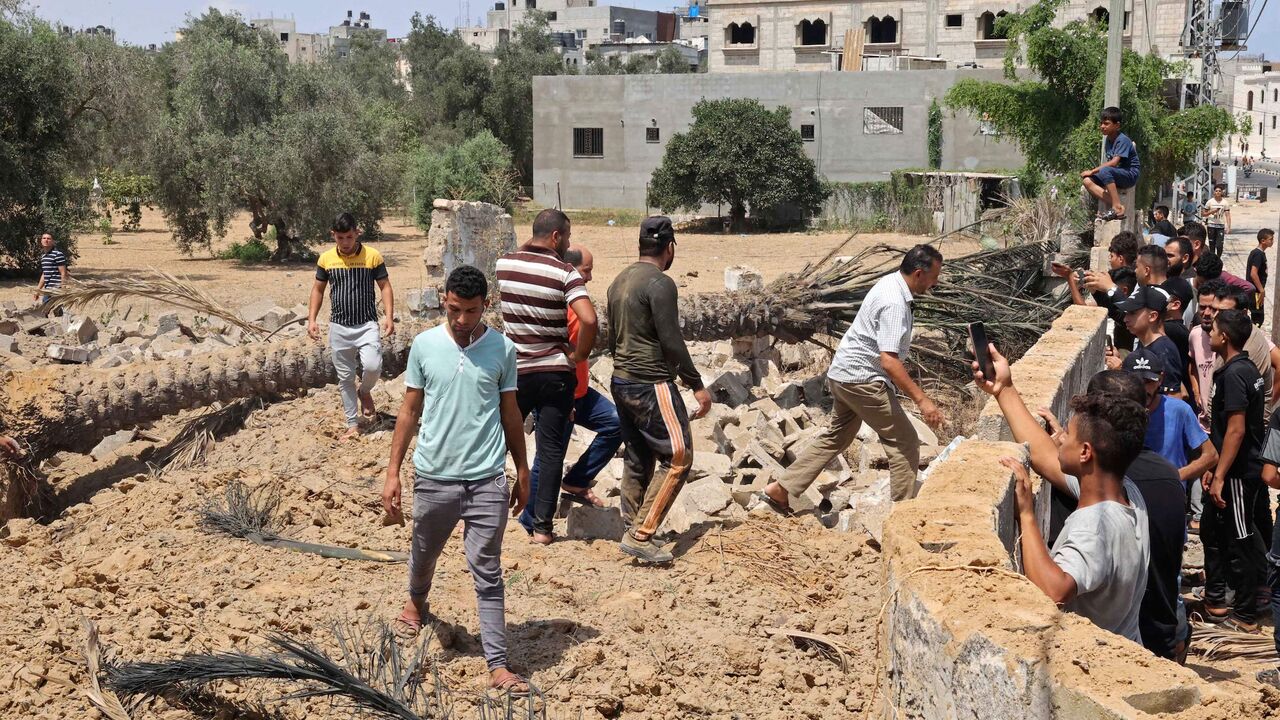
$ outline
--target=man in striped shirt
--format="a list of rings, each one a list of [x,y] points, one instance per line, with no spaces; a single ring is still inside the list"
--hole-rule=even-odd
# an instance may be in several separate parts
[[[595,311],[580,273],[562,258],[569,246],[571,228],[569,218],[558,210],[547,209],[537,214],[532,227],[532,239],[511,253],[505,254],[495,263],[505,335],[516,345],[518,374],[517,399],[523,417],[535,412],[538,477],[537,495],[533,499],[532,541],[547,545],[553,540],[552,523],[561,487],[568,432],[576,388],[575,365],[588,359],[599,327]],[[580,321],[577,347],[570,347],[567,316],[570,307]]]
[[[42,304],[48,302],[51,297],[42,290],[61,288],[65,283],[68,277],[68,261],[65,253],[56,247],[54,239],[51,233],[46,232],[41,236],[40,243],[44,252],[40,260],[41,270],[41,275],[34,299]]]
[[[351,213],[343,212],[335,218],[330,231],[336,245],[320,256],[309,304],[308,335],[318,341],[320,334],[317,318],[326,288],[330,287],[331,316],[329,330],[330,346],[344,408],[347,430],[342,439],[347,440],[358,436],[360,415],[369,420],[377,414],[371,392],[381,372],[381,349],[374,286],[380,290],[385,313],[382,322],[382,333],[389,337],[395,333],[393,293],[385,263],[378,251],[360,242],[357,222]],[[359,386],[355,379],[357,359],[362,369]]]
[[[912,304],[916,297],[931,290],[938,283],[943,257],[935,247],[921,244],[906,252],[898,270],[879,280],[867,294],[853,322],[840,341],[827,375],[834,406],[829,426],[777,480],[767,485],[758,497],[776,509],[789,513],[789,497],[802,495],[828,463],[849,446],[865,421],[878,435],[889,459],[892,499],[896,501],[913,498],[919,460],[919,437],[897,398],[900,390],[915,402],[928,426],[939,427],[943,420],[941,412],[910,377],[903,362],[910,348],[913,327]]]

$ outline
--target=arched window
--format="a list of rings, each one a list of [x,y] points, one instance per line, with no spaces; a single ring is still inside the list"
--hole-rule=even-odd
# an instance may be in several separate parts
[[[818,19],[812,21],[805,19],[800,22],[797,28],[797,37],[799,45],[811,46],[821,46],[827,44],[827,26],[824,20]]]
[[[1250,90],[1247,95],[1247,105],[1246,110],[1250,111],[1253,109],[1254,99],[1254,93]]]
[[[738,23],[734,22],[729,24],[726,30],[728,36],[727,41],[727,45],[755,45],[755,27],[749,22]]]
[[[1003,33],[997,31],[996,24],[998,20],[1008,14],[1005,10],[997,13],[987,11],[979,15],[977,25],[978,39],[986,40],[1007,39]]]
[[[881,43],[888,44],[897,42],[897,21],[891,15],[881,19],[873,16],[865,22],[866,34],[868,38],[867,42],[872,44]]]
[[[1107,8],[1099,6],[1092,11],[1090,15],[1094,21],[1105,26],[1109,21],[1109,12]]]

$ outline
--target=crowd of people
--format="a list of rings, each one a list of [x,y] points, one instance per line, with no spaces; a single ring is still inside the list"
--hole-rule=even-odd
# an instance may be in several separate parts
[[[992,345],[994,377],[986,378],[974,363],[975,382],[996,398],[1017,440],[1029,444],[1031,467],[1053,487],[1048,533],[1042,535],[1026,486],[1026,470],[1015,460],[1006,461],[1018,476],[1023,558],[1027,576],[1057,603],[1139,643],[1161,657],[1183,660],[1192,633],[1181,593],[1182,553],[1188,534],[1199,534],[1205,552],[1203,587],[1194,591],[1204,620],[1243,632],[1258,632],[1263,612],[1280,621],[1280,541],[1267,487],[1280,488],[1280,413],[1272,414],[1273,398],[1280,397],[1280,352],[1263,331],[1267,254],[1274,242],[1274,231],[1261,229],[1242,278],[1222,270],[1220,231],[1189,220],[1162,243],[1143,244],[1135,234],[1121,231],[1109,244],[1111,271],[1081,273],[1055,263],[1054,273],[1066,279],[1075,303],[1086,304],[1085,292],[1115,320],[1104,369],[1072,403],[1073,415],[1064,430],[1046,410],[1034,417],[1019,397],[1008,364]],[[1280,686],[1274,669],[1259,678]]]

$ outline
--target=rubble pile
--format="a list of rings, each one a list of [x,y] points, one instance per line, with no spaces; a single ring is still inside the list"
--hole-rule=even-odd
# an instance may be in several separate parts
[[[97,368],[110,368],[141,361],[184,357],[226,349],[252,340],[243,330],[215,316],[195,315],[181,316],[176,312],[165,312],[153,317],[133,306],[127,306],[95,316],[67,312],[46,316],[41,307],[18,308],[14,302],[0,303],[0,368],[19,371],[50,364],[79,364]],[[269,301],[259,301],[241,308],[237,313],[241,318],[281,337],[295,336],[305,333],[306,306],[300,304],[288,310]]]

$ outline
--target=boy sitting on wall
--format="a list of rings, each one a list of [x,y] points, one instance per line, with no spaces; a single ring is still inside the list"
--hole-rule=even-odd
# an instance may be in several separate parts
[[[1095,168],[1081,172],[1084,187],[1098,202],[1109,204],[1109,209],[1098,215],[1104,221],[1124,219],[1126,210],[1119,197],[1119,190],[1136,186],[1140,173],[1140,164],[1136,147],[1130,138],[1121,131],[1122,114],[1119,108],[1107,107],[1101,112],[1100,129],[1105,138],[1104,149],[1105,161]]]

